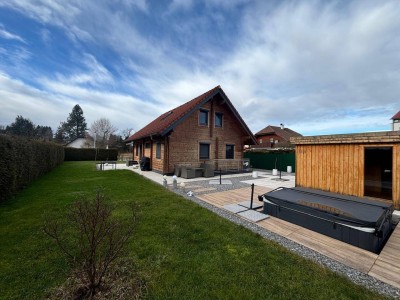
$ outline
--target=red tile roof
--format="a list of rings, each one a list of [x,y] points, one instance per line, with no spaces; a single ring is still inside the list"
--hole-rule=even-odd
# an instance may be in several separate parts
[[[289,141],[290,141],[290,137],[297,137],[302,136],[302,135],[288,128],[286,128],[282,129],[282,128],[277,126],[273,126],[269,125],[260,131],[255,134],[256,138],[258,136],[270,135],[275,134],[278,136],[282,137],[284,140]]]
[[[193,99],[188,102],[169,111],[161,115],[127,139],[126,141],[132,141],[140,139],[154,135],[163,135],[167,134],[169,130],[173,129],[182,119],[188,116],[195,111],[202,105],[209,100],[214,96],[219,93],[226,99],[228,104],[231,108],[233,112],[242,124],[251,137],[254,139],[254,137],[251,132],[229,100],[226,96],[221,87],[218,85],[212,89]]]
[[[393,120],[397,120],[400,119],[400,111],[398,113],[397,111],[397,115],[396,113],[391,119]]]

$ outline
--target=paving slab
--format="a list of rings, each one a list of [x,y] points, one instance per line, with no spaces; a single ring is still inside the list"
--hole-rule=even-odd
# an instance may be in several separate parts
[[[248,209],[244,207],[236,204],[227,204],[229,205],[224,205],[223,207],[224,209],[229,211],[233,213],[237,213],[242,212],[247,210]]]
[[[263,203],[259,202],[259,201],[255,199],[253,200],[252,209],[257,209],[263,207]],[[238,205],[248,208],[250,208],[251,202],[252,201],[249,200],[245,201],[238,203]]]
[[[192,192],[198,193],[201,192],[216,190],[215,188],[211,187],[209,188],[200,188],[192,189],[191,187]]]
[[[269,215],[264,214],[253,210],[248,210],[238,213],[238,215],[255,223],[265,219],[269,218]]]

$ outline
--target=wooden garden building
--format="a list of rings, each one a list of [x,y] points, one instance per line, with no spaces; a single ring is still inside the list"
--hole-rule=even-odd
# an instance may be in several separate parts
[[[297,137],[291,138],[291,142],[296,145],[296,186],[323,190],[336,193],[361,197],[371,197],[393,202],[396,209],[400,209],[400,131],[389,131],[385,132],[378,132],[351,134]]]

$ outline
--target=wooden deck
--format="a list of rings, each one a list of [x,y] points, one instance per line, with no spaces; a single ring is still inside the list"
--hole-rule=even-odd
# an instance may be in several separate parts
[[[271,217],[256,224],[268,230],[307,247],[330,258],[353,268],[361,272],[366,273],[374,277],[395,287],[400,288],[400,226],[397,226],[381,253],[379,255],[348,244],[277,218]],[[221,208],[225,205],[230,204],[235,204],[250,199],[251,187],[233,190],[206,194],[197,196],[199,199]],[[254,201],[258,202],[257,195],[265,193],[272,190],[264,187],[255,186]]]
[[[221,208],[225,205],[230,204],[236,204],[250,199],[251,195],[251,189],[250,184],[248,188],[244,188],[227,191],[221,192],[212,193],[196,196],[200,199],[213,205]],[[253,202],[259,202],[257,196],[265,193],[272,190],[271,189],[264,187],[259,186],[255,186],[254,191],[254,197]]]
[[[392,285],[400,289],[400,226],[398,225],[395,229],[390,238],[381,252],[372,268],[371,269],[368,274]]]

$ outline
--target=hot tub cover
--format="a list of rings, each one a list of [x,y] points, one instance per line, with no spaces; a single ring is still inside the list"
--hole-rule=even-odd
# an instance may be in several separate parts
[[[279,188],[263,195],[265,199],[277,205],[290,209],[298,210],[333,222],[338,222],[352,226],[363,227],[373,227],[378,229],[381,224],[393,210],[393,205],[389,203],[370,199],[336,194],[317,190],[297,187],[295,188]]]

